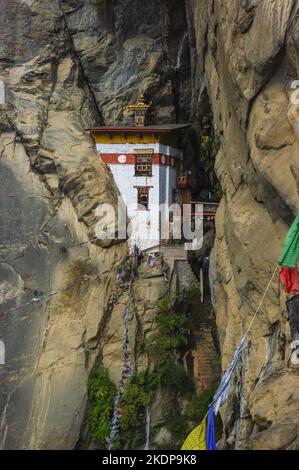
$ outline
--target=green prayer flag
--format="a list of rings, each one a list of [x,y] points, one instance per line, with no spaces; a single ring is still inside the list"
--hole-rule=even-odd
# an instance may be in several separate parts
[[[281,254],[278,263],[279,265],[287,267],[294,268],[297,266],[297,262],[299,255],[299,214],[298,214],[290,228],[285,239]]]

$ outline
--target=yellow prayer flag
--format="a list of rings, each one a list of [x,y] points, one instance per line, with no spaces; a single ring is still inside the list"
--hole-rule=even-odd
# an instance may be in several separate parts
[[[206,450],[206,438],[207,418],[207,414],[202,421],[199,426],[198,426],[189,434],[182,447],[181,446],[181,450]]]

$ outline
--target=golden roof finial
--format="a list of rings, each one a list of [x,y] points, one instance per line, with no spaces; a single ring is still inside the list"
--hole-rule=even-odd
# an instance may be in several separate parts
[[[151,105],[151,102],[150,104],[146,104],[145,99],[143,94],[142,94],[139,99],[137,103],[125,106],[130,110],[128,111],[133,111],[135,114],[135,125],[138,127],[142,127],[145,125],[145,121],[147,112]]]
[[[143,94],[142,94],[139,99],[137,103],[129,105],[127,105],[127,108],[131,111],[145,110],[146,111],[150,108],[151,104],[146,104],[145,99]]]

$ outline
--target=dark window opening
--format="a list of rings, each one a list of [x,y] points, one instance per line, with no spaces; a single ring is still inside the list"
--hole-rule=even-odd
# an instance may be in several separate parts
[[[152,156],[150,155],[136,155],[135,162],[135,176],[152,176]]]
[[[148,210],[149,204],[149,187],[139,186],[141,187],[137,187],[137,201],[138,205],[142,205],[145,209],[146,210]]]

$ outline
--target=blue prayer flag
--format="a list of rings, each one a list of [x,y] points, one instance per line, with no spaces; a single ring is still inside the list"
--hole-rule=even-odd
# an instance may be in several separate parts
[[[217,450],[215,437],[214,422],[214,410],[213,405],[211,405],[208,412],[207,424],[206,437],[206,446],[207,450]]]

